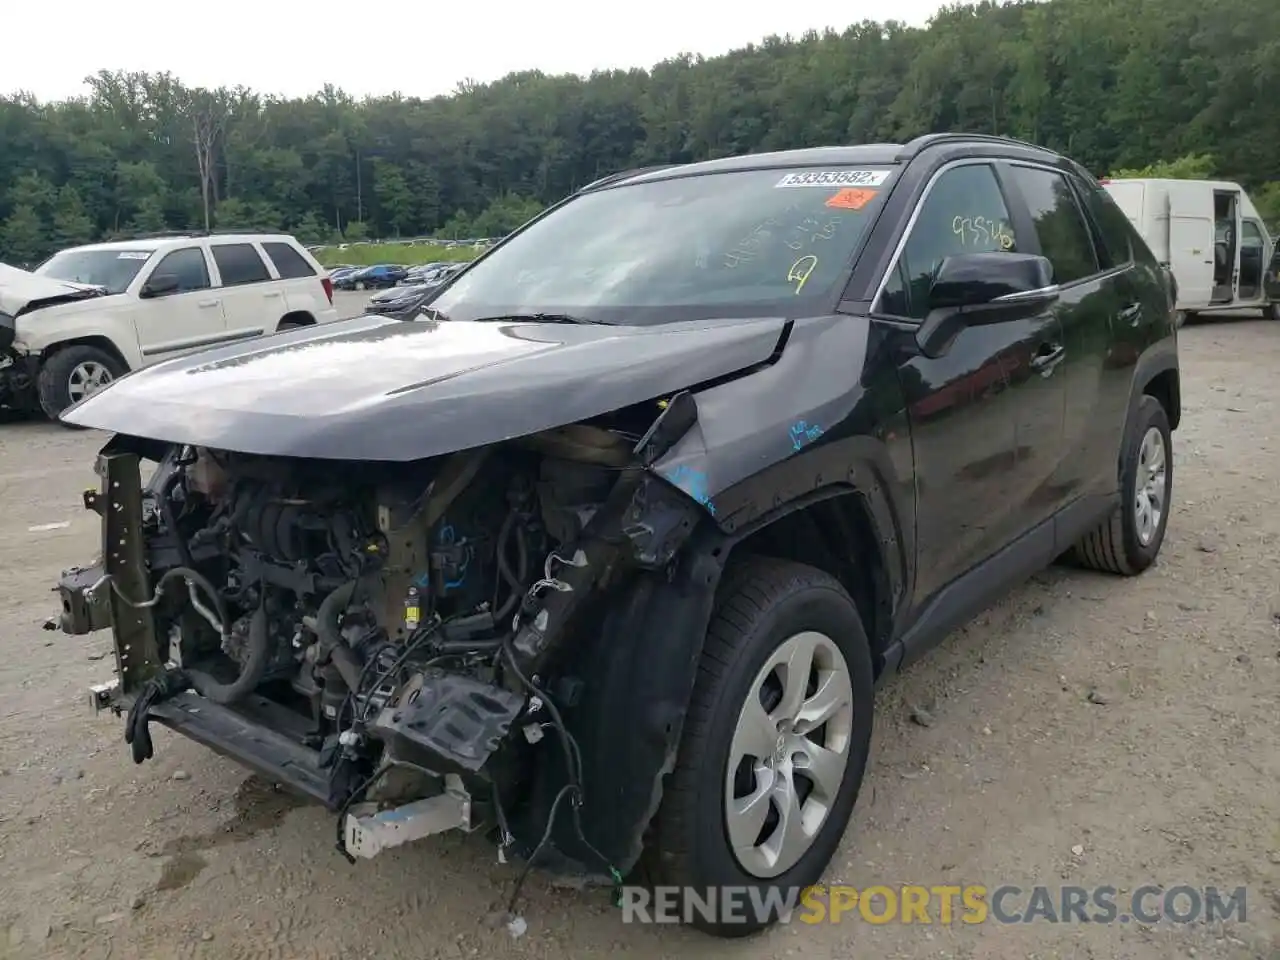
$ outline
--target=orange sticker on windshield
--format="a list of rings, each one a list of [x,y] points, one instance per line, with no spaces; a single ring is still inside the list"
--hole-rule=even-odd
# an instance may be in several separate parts
[[[846,188],[838,191],[827,200],[825,205],[829,208],[860,210],[875,198],[877,191],[859,188]]]

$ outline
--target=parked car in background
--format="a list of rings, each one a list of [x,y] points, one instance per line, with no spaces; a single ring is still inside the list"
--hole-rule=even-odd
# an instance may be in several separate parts
[[[362,268],[344,276],[334,284],[338,289],[355,290],[377,289],[393,286],[406,275],[407,270],[404,266],[392,264],[380,264]]]
[[[340,280],[353,273],[365,268],[354,265],[340,265],[330,268],[329,275],[330,279],[336,285]]]
[[[1280,304],[1267,291],[1266,274],[1276,246],[1252,200],[1240,185],[1232,182],[1147,178],[1103,180],[1103,186],[1141,234],[1159,261],[1168,265],[1176,282],[1177,297],[1175,318],[1178,326],[1201,311],[1263,310],[1271,319],[1280,318]]]
[[[469,265],[469,261],[448,264],[442,267],[435,273],[422,282],[431,285],[443,284],[452,277]]]
[[[402,319],[415,319],[439,292],[443,288],[439,282],[424,284],[418,284],[407,286],[396,286],[371,297],[367,306],[367,313],[395,317]]]
[[[437,273],[448,264],[443,262],[431,262],[409,268],[405,276],[399,281],[400,285],[410,286],[420,283]]]
[[[459,268],[466,263],[448,262],[434,264],[420,269],[411,270],[405,278],[400,281],[399,286],[405,286],[438,285],[456,273]]]
[[[165,236],[63,249],[29,273],[0,266],[0,405],[43,412],[56,420],[64,409],[130,371],[219,344],[252,338],[282,329],[338,320],[332,300],[332,284],[324,268],[292,236],[264,234]]]

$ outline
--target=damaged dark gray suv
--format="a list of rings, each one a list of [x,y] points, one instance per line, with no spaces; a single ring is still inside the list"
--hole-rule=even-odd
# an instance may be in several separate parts
[[[511,858],[599,878],[732,891],[775,907],[820,878],[842,837],[867,765],[876,685],[1029,575],[1061,558],[1128,576],[1154,563],[1168,521],[1172,483],[1171,434],[1180,418],[1178,353],[1166,283],[1145,244],[1087,171],[1059,155],[1018,141],[946,133],[906,143],[802,150],[623,173],[590,185],[508,237],[451,280],[420,320],[367,317],[207,351],[133,373],[68,410],[65,422],[114,432],[97,460],[102,487],[85,495],[104,525],[102,562],[62,577],[63,631],[113,630],[118,677],[93,691],[93,705],[123,714],[134,761],[152,756],[149,720],[165,725],[334,810],[338,850],[353,859],[442,830],[489,831]],[[716,935],[743,935],[778,918],[775,908],[691,918]]]

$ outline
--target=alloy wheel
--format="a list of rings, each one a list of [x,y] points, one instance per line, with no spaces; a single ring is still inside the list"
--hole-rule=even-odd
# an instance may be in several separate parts
[[[726,782],[725,815],[727,834],[736,859],[745,872],[760,878],[776,877],[794,866],[811,847],[835,803],[848,766],[853,730],[853,695],[848,665],[837,643],[822,633],[807,631],[792,636],[777,647],[755,677],[737,721],[731,743]]]
[[[104,387],[114,379],[112,373],[104,364],[94,361],[86,361],[73,368],[68,378],[68,397],[74,403]]]
[[[1143,438],[1138,459],[1134,506],[1136,535],[1143,546],[1149,546],[1158,531],[1165,510],[1167,489],[1166,449],[1163,435],[1159,429],[1153,426],[1148,429]]]

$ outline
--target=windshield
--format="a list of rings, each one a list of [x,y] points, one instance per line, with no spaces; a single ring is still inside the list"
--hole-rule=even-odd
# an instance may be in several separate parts
[[[690,176],[603,190],[577,197],[518,234],[461,274],[432,305],[453,321],[516,314],[570,314],[605,323],[643,324],[715,317],[799,316],[827,309],[821,304],[835,298],[861,237],[879,209],[892,169],[846,167],[829,169],[743,171]]]
[[[71,250],[58,253],[37,268],[34,273],[55,279],[104,287],[108,294],[119,294],[125,290],[151,255],[150,251],[112,250],[81,251]]]

